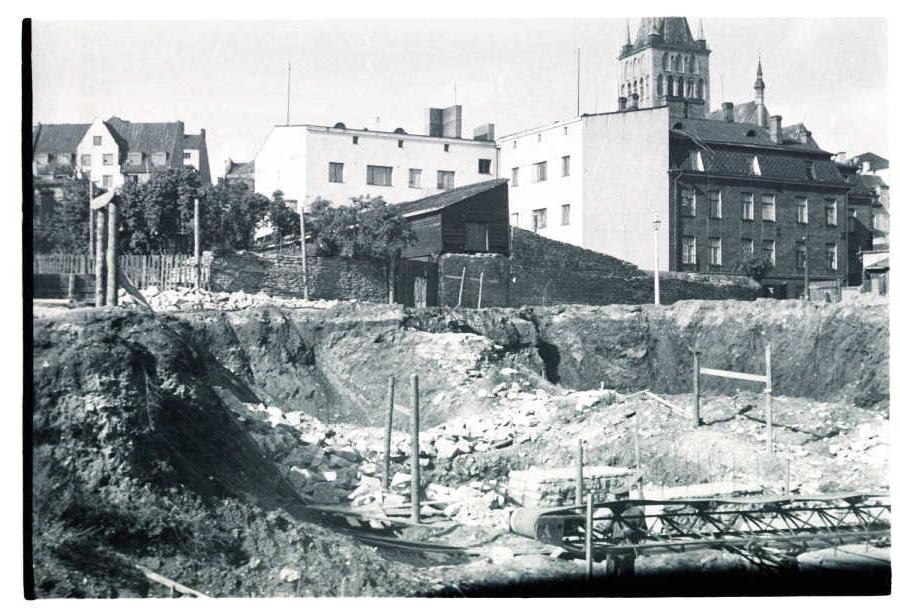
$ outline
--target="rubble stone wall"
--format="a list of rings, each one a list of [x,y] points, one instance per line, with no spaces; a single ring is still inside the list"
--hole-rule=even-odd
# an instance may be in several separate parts
[[[217,254],[213,259],[210,275],[211,290],[230,292],[241,291],[249,293],[264,292],[270,295],[295,298],[303,296],[302,260],[300,256],[283,254],[261,255],[246,252]],[[387,273],[386,266],[374,260],[331,257],[307,256],[309,294],[311,299],[340,300],[354,300],[372,302],[386,302],[388,296]]]

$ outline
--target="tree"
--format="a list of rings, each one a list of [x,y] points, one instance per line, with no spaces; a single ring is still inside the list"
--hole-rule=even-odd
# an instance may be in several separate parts
[[[180,168],[154,174],[146,183],[128,182],[121,188],[119,211],[121,252],[160,253],[178,249],[178,239],[184,240],[193,234],[193,200],[201,194],[200,174],[193,168]]]
[[[279,190],[274,193],[272,199],[269,203],[266,215],[266,220],[273,230],[276,239],[280,244],[287,236],[299,234],[301,229],[301,221],[299,213],[289,207],[283,197],[283,192]]]
[[[33,247],[37,252],[70,253],[87,253],[89,249],[89,184],[87,178],[67,177],[62,184],[62,199],[53,205],[53,209],[49,214],[42,213],[42,221],[33,223]]]
[[[231,183],[223,181],[202,191],[200,220],[203,248],[216,247],[240,250],[250,249],[253,245],[255,233],[258,225],[265,218],[270,202],[264,195],[253,193],[245,183]]]
[[[770,257],[762,255],[756,255],[744,259],[738,262],[735,266],[734,271],[746,276],[758,282],[760,282],[773,268]]]
[[[327,200],[318,199],[311,205],[308,230],[316,244],[319,253],[327,256],[370,257],[387,262],[389,271],[389,301],[394,301],[394,280],[396,264],[404,247],[414,242],[415,235],[408,221],[380,198],[354,197],[348,206],[335,206]]]

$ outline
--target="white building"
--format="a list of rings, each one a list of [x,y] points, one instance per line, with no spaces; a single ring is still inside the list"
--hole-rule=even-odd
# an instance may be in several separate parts
[[[498,138],[500,177],[509,178],[509,205],[511,226],[532,230],[542,235],[627,260],[643,268],[653,268],[653,219],[660,219],[659,250],[661,269],[669,269],[669,177],[669,108],[663,107],[582,116],[523,131]]]
[[[451,123],[431,122],[428,135],[411,134],[399,129],[392,132],[346,128],[341,122],[331,127],[304,124],[274,127],[255,158],[255,191],[269,197],[277,190],[282,191],[286,200],[306,204],[320,197],[341,206],[356,196],[379,196],[389,203],[418,199],[451,188],[491,179],[497,177],[497,153],[492,126],[478,127],[475,139],[462,139],[458,105]]]

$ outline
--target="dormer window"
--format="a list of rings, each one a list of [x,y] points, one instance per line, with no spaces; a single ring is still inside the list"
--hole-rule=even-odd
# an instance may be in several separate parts
[[[38,165],[47,165],[49,161],[49,155],[47,154],[40,154],[36,156],[36,161]]]
[[[756,131],[751,129],[746,132],[746,136],[749,137],[756,137]]]
[[[695,171],[705,172],[705,168],[701,152],[696,150],[691,152],[691,168]]]
[[[813,180],[817,179],[814,162],[809,160],[806,164],[806,174],[808,179]]]
[[[154,166],[162,166],[166,164],[167,160],[167,152],[154,152],[152,155],[152,162]]]
[[[754,156],[751,167],[751,171],[752,175],[757,176],[761,176],[761,171],[758,157]]]
[[[143,154],[140,152],[128,152],[128,165],[140,165],[143,160]]]

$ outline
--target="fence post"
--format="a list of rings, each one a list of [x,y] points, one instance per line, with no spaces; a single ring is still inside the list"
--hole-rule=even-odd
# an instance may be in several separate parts
[[[465,278],[466,274],[466,268],[465,265],[462,269],[458,298],[457,307],[461,307],[464,287]]]
[[[386,409],[385,432],[384,458],[383,465],[383,489],[385,493],[388,491],[390,483],[390,460],[391,448],[392,422],[394,403],[394,396],[395,380],[392,374],[388,380],[388,389]]]
[[[765,410],[767,434],[767,453],[772,454],[774,450],[773,441],[773,423],[772,400],[772,376],[771,353],[771,345],[767,343],[765,349],[765,365],[766,385],[764,390],[765,404]]]
[[[106,272],[105,258],[106,240],[106,211],[102,209],[97,210],[95,238],[95,306],[99,307],[106,305],[106,292],[105,288]]]
[[[699,427],[701,425],[700,414],[700,352],[695,345],[692,349],[693,357],[693,422],[695,427]]]
[[[484,275],[484,271],[482,270],[479,277],[479,281],[478,298],[477,307],[479,310],[482,306],[483,283]]]
[[[114,197],[107,205],[108,211],[107,227],[108,231],[106,258],[107,256],[106,304],[114,306],[118,305],[118,252],[117,243],[118,225],[117,204]]]
[[[643,499],[643,476],[641,471],[642,467],[641,460],[642,462],[639,431],[639,413],[636,408],[634,413],[633,440],[635,456],[636,472],[638,479],[638,485],[639,497]]]
[[[67,298],[68,300],[73,301],[75,297],[75,277],[76,277],[74,273],[68,273]]]
[[[415,524],[420,522],[420,489],[419,438],[419,399],[418,376],[415,374],[411,374],[411,429],[410,433],[411,453],[411,512],[412,520]]]
[[[195,289],[199,291],[201,287],[201,253],[200,230],[200,213],[199,198],[195,197],[194,200],[194,246],[195,268]]]
[[[594,510],[593,503],[593,493],[588,493],[586,500],[587,500],[585,516],[585,549],[586,571],[586,576],[589,581],[593,578],[593,542],[592,538],[593,528],[593,514]]]
[[[576,478],[575,483],[575,505],[580,506],[583,502],[583,470],[584,448],[584,442],[580,437],[578,441]]]

